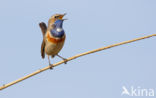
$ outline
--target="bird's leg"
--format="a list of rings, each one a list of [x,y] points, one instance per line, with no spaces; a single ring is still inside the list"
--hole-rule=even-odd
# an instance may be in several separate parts
[[[48,58],[50,69],[53,69],[53,65],[51,64],[49,56],[48,57]]]
[[[66,65],[68,60],[65,58],[57,54],[57,56],[64,60],[64,62]]]

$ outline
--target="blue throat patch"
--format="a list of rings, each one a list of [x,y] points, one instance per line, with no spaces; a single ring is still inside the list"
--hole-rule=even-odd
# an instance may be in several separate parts
[[[56,20],[53,26],[54,26],[52,30],[50,30],[51,35],[58,38],[62,38],[63,37],[65,33],[62,27],[63,24],[63,20]]]
[[[64,35],[64,30],[63,29],[60,31],[59,32],[55,29],[54,29],[50,31],[51,35],[58,38],[62,38]]]

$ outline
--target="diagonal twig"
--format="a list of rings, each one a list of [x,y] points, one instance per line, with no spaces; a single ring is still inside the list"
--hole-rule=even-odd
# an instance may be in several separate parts
[[[126,41],[115,44],[100,48],[86,52],[80,54],[67,58],[67,62],[68,61],[75,59],[79,57],[93,53],[104,50],[114,47],[129,43],[144,39],[149,38],[155,36],[156,36],[156,34],[151,34],[153,35],[150,35],[138,38],[131,40]],[[40,69],[34,72],[23,77],[19,79],[4,85],[0,87],[0,90],[2,90],[15,84],[29,78],[35,75],[47,70],[50,69],[50,66],[47,66],[47,67]],[[60,62],[53,64],[54,67],[59,65],[63,63],[64,63],[64,61],[60,61]]]

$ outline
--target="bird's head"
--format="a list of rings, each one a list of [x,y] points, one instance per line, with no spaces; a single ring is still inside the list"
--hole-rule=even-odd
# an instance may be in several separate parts
[[[56,20],[61,19],[59,20],[63,19],[63,17],[67,14],[65,13],[63,14],[56,14],[51,17],[48,22],[49,25],[53,24]]]

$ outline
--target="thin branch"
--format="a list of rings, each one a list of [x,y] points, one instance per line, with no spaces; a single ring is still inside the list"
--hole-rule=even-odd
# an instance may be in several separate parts
[[[144,39],[149,38],[155,36],[156,36],[156,34],[152,34],[152,35],[142,37],[131,40],[126,41],[115,44],[100,48],[94,50],[79,54],[69,58],[67,58],[67,61],[69,61],[77,58],[82,56],[97,52],[103,50],[107,49],[121,45],[133,42]],[[42,72],[51,68],[48,66],[42,69],[40,69],[30,74],[28,74],[28,75],[23,77],[19,79],[4,85],[1,87],[0,86],[0,90],[2,90],[17,83],[22,81],[33,76]],[[60,62],[53,64],[54,67],[60,65],[60,64],[64,63],[64,61],[60,61]]]

